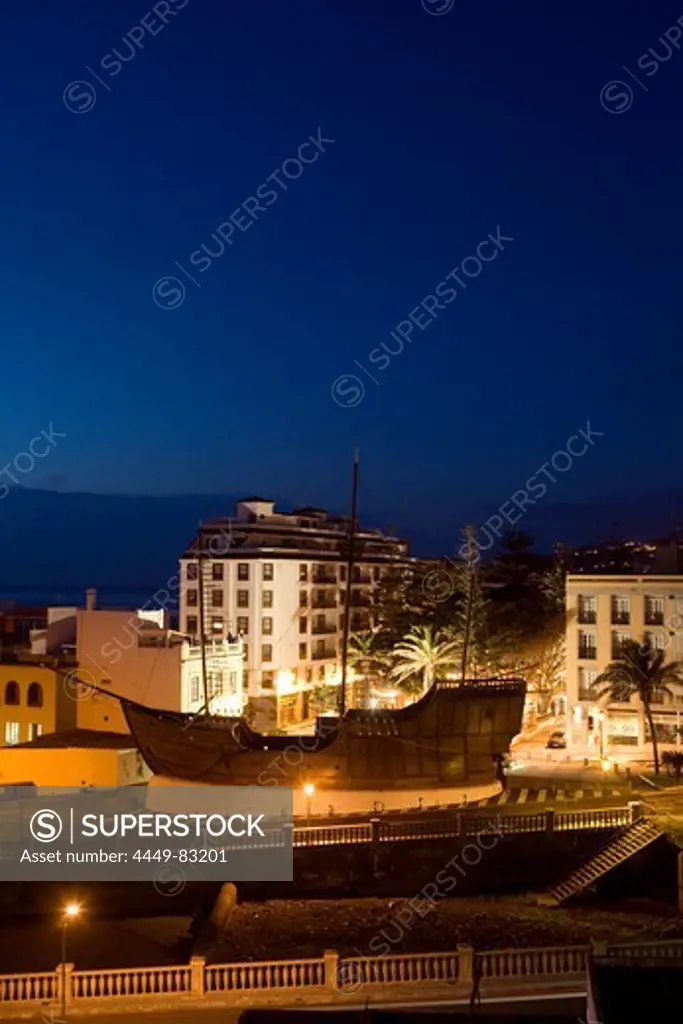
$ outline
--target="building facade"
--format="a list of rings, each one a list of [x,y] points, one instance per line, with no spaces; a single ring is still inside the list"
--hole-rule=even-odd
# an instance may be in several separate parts
[[[600,756],[611,754],[646,753],[650,739],[641,704],[635,695],[626,701],[610,702],[599,694],[596,679],[609,663],[619,659],[621,647],[628,640],[645,641],[666,652],[665,663],[683,660],[683,575],[591,575],[577,574],[567,576],[566,586],[567,730],[568,747],[574,754]],[[682,745],[678,730],[683,724],[683,691],[658,694],[660,699],[652,706],[656,735],[663,745],[674,747]]]
[[[239,638],[209,638],[204,646],[204,658],[200,645],[187,641],[181,647],[181,711],[197,713],[206,708],[212,714],[237,717],[243,713],[246,701],[243,666],[243,641]],[[206,691],[203,680],[204,670],[206,674]]]
[[[351,631],[371,628],[373,595],[385,572],[412,565],[407,542],[379,531],[359,528],[355,534],[352,580],[347,579],[349,520],[315,508],[300,508],[288,514],[276,511],[274,502],[258,497],[237,502],[235,516],[206,523],[200,531],[201,560],[198,564],[198,539],[192,542],[181,558],[180,630],[190,637],[199,637],[203,617],[204,634],[209,637],[241,639],[243,645],[247,696],[254,699],[279,693],[290,695],[304,688],[340,682],[341,647],[346,589],[351,586]]]
[[[60,665],[57,660],[49,659],[42,661],[28,657],[23,661],[6,662],[0,663],[0,746],[11,746],[36,740],[43,735],[74,727],[76,723],[76,708],[74,702],[69,700],[65,692],[64,681],[71,669],[68,665]]]

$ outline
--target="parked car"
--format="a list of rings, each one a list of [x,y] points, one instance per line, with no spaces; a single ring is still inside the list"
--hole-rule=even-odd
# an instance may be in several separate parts
[[[567,745],[566,737],[563,731],[559,730],[553,732],[550,736],[546,745],[546,749],[566,749]]]

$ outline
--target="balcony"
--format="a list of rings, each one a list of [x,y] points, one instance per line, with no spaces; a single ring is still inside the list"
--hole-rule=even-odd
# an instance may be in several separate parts
[[[611,625],[630,625],[630,611],[622,611],[613,609],[611,616]]]
[[[578,650],[578,658],[588,660],[597,660],[597,647],[589,644],[580,644]]]
[[[354,569],[352,579],[353,584],[371,584],[373,580],[371,572],[368,570],[364,570]]]
[[[312,607],[315,609],[334,609],[338,607],[337,602],[336,595],[327,594],[315,595],[314,593],[312,601]]]
[[[647,625],[660,626],[664,624],[664,614],[663,610],[651,609],[646,609],[645,616],[645,624]]]
[[[322,649],[314,649],[312,653],[312,660],[336,659],[336,647],[332,646],[327,646]]]
[[[321,624],[313,624],[311,631],[313,635],[329,635],[337,632],[337,628],[336,624],[330,623],[325,623]]]
[[[336,568],[334,569],[322,569],[314,570],[312,576],[312,582],[315,584],[322,584],[326,585],[333,584],[337,584],[338,581]]]
[[[597,621],[597,614],[595,609],[585,608],[580,608],[578,614],[578,620],[579,624],[594,625]]]

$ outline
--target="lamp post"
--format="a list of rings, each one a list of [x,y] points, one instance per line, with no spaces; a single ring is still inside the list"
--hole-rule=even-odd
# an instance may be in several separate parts
[[[74,902],[70,902],[63,907],[62,927],[61,958],[62,970],[61,1013],[62,1020],[66,1020],[66,986],[67,976],[66,971],[67,949],[67,929],[69,921],[77,918],[81,912],[81,908],[79,904]]]
[[[306,810],[307,824],[310,825],[311,813],[312,798],[315,792],[315,785],[311,783],[307,783],[303,786],[306,797]]]

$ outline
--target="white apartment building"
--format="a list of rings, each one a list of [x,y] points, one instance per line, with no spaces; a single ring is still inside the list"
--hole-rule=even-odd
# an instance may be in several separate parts
[[[599,699],[595,681],[609,663],[619,659],[621,646],[627,640],[648,641],[666,652],[666,663],[683,660],[683,575],[568,575],[566,582],[567,735],[569,751],[579,755],[646,754],[650,739],[642,707],[636,696],[622,702],[611,702],[603,697]],[[678,728],[683,725],[683,692],[662,693],[653,708],[653,716],[657,737],[664,746],[681,746]]]
[[[208,637],[242,640],[248,697],[292,693],[310,685],[339,682],[345,596],[347,586],[348,518],[307,507],[288,512],[275,511],[275,502],[254,496],[237,503],[235,516],[206,523],[201,529],[202,579],[198,578],[197,539],[191,543],[181,558],[180,631],[191,637],[199,637],[202,586],[204,631]],[[386,571],[411,564],[407,542],[375,530],[359,528],[355,534],[350,629],[357,632],[371,626],[372,591]]]

